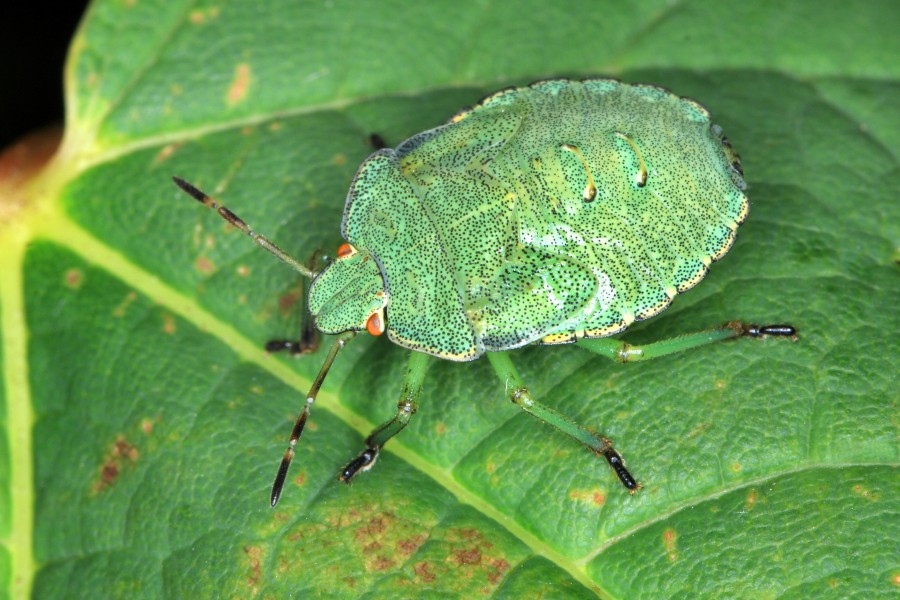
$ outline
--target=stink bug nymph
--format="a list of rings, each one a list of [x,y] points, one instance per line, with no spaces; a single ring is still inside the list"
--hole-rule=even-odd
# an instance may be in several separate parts
[[[309,268],[252,229],[235,214],[183,179],[174,180],[185,192],[212,209],[311,282],[307,304],[317,330],[336,337],[298,417],[269,498],[275,507],[314,400],[339,350],[359,332],[382,336],[412,352],[396,415],[366,438],[364,450],[341,470],[339,478],[346,482],[373,466],[383,445],[406,426],[416,410],[430,356],[455,361],[470,361],[486,355],[513,403],[605,458],[623,485],[633,493],[641,487],[611,442],[534,399],[505,351],[531,344],[574,344],[618,362],[645,360],[721,340],[739,337],[796,336],[789,325],[757,326],[734,321],[714,329],[636,347],[608,337],[657,314],[703,278],[710,264],[727,254],[749,209],[740,158],[700,104],[651,85],[631,85],[606,78],[579,81],[549,80],[497,92],[452,117],[447,124],[414,136],[394,148],[380,148],[362,163],[349,188],[341,230],[345,242],[324,269]],[[274,342],[267,349],[294,348],[289,342]]]

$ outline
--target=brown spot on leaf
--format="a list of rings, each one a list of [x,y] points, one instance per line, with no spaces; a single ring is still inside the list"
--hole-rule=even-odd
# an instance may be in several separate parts
[[[251,596],[259,593],[259,584],[261,577],[261,563],[262,551],[260,547],[256,546],[245,546],[243,549],[249,562],[250,570],[246,581],[247,585],[251,592]]]
[[[477,548],[471,548],[471,549],[455,551],[453,554],[453,560],[459,565],[476,565],[481,564],[482,558],[481,551]]]
[[[135,462],[139,458],[139,453],[136,447],[125,441],[124,437],[120,436],[116,441],[113,450],[113,456],[125,458],[131,462]]]
[[[501,582],[503,575],[510,569],[510,565],[504,558],[497,558],[490,561],[491,566],[496,570],[492,573],[488,573],[488,579],[492,584],[496,585]]]
[[[446,559],[446,564],[454,570],[454,577],[485,581],[489,585],[480,589],[489,596],[492,592],[492,587],[498,585],[503,579],[504,574],[510,569],[510,563],[503,554],[501,550],[495,549],[494,544],[487,540],[482,532],[476,529],[465,528],[448,531],[446,538],[452,547]]]
[[[302,300],[303,292],[301,286],[296,286],[278,297],[278,303],[279,311],[282,317],[289,316],[298,302]]]
[[[672,562],[676,561],[678,557],[676,548],[677,534],[675,530],[671,528],[667,528],[663,533],[663,541],[667,553],[668,559]]]
[[[119,435],[104,457],[100,466],[98,478],[92,486],[92,492],[98,493],[115,484],[122,471],[125,466],[134,466],[139,457],[139,452],[136,447],[127,442],[123,435]]]
[[[110,461],[102,466],[101,471],[101,480],[104,485],[112,485],[117,478],[119,473],[118,466],[114,462]]]
[[[389,570],[393,568],[395,564],[394,560],[388,557],[384,556],[378,556],[373,560],[372,565],[372,569],[378,571],[385,571]]]
[[[78,289],[83,282],[84,276],[83,272],[79,269],[73,269],[66,270],[65,277],[65,285],[70,288],[74,289]]]
[[[174,317],[171,314],[165,313],[162,315],[163,321],[163,332],[169,335],[174,334],[176,330],[175,321]]]
[[[364,537],[376,535],[384,532],[387,526],[383,515],[379,515],[374,517],[361,527],[357,529],[355,536],[358,541]]]
[[[347,158],[343,153],[338,153],[333,157],[332,161],[334,165],[338,166],[342,166],[347,163]]]
[[[399,540],[396,545],[397,551],[407,556],[412,555],[424,542],[427,538],[427,536],[423,534],[419,534],[411,537]]]
[[[202,273],[212,273],[214,270],[214,266],[212,262],[209,258],[205,257],[199,257],[195,262],[195,268]]]
[[[245,265],[239,265],[236,269],[237,274],[242,277],[247,277],[250,273],[250,268]]]
[[[414,571],[417,577],[424,583],[431,583],[435,581],[436,577],[431,564],[427,561],[422,561],[415,564]]]
[[[742,470],[742,466],[739,462],[735,462],[730,465],[730,468],[732,472],[737,473],[741,471]]]
[[[572,501],[586,503],[597,507],[604,506],[606,499],[606,494],[600,489],[595,488],[595,489],[588,490],[574,489],[569,492],[569,497]]]
[[[751,488],[748,493],[745,503],[745,510],[749,511],[753,509],[756,503],[757,499],[757,493],[756,489]]]
[[[876,501],[880,500],[880,494],[873,492],[866,487],[860,484],[852,486],[851,491],[856,495],[864,499],[871,501]]]
[[[209,20],[218,16],[219,14],[219,7],[209,7],[204,9],[198,9],[191,11],[188,18],[191,23],[195,25],[200,25],[205,23]]]
[[[357,526],[353,532],[353,539],[358,545],[362,553],[366,569],[370,571],[383,571],[392,569],[396,564],[395,553],[393,549],[397,526],[403,526],[403,523],[398,523],[397,516],[390,512],[365,511],[361,512],[357,509],[351,509],[337,515],[337,519],[331,519],[334,528],[342,528],[355,523]]]
[[[246,98],[251,80],[251,71],[249,65],[245,63],[236,65],[234,78],[228,91],[226,101],[229,106],[233,106]]]
[[[141,428],[143,432],[147,435],[151,435],[153,433],[154,423],[153,419],[146,418],[141,421]]]
[[[447,429],[445,424],[443,422],[439,422],[435,427],[435,430],[436,434],[441,436],[445,434]]]
[[[168,144],[161,149],[157,154],[154,159],[154,166],[164,162],[174,154],[181,144]]]

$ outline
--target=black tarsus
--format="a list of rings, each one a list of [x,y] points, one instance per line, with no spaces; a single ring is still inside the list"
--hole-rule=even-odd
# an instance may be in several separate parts
[[[379,454],[379,447],[368,447],[342,469],[339,480],[350,485],[352,479],[358,472],[368,470],[373,465]]]
[[[758,326],[760,325],[750,324],[744,327],[745,334],[752,337],[775,336],[796,338],[797,334],[796,328],[787,324],[781,324]]]
[[[375,133],[371,133],[368,137],[368,142],[375,150],[379,150],[388,147],[387,143],[379,134]]]
[[[610,446],[603,454],[623,485],[633,493],[642,487],[628,471],[620,454]]]

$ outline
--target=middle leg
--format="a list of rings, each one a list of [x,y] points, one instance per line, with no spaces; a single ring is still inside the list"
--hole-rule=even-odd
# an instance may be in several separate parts
[[[306,306],[308,287],[301,279],[299,294],[302,300],[303,307],[301,318],[300,334],[297,340],[281,339],[276,339],[268,341],[265,346],[265,350],[272,353],[279,352],[287,352],[292,356],[296,356],[313,353],[318,349],[320,340],[318,331],[315,327],[315,323]],[[318,272],[320,268],[319,262],[320,250],[316,250],[312,254],[308,263],[311,269]]]
[[[505,352],[488,352],[487,356],[499,378],[505,383],[511,401],[533,416],[575,439],[597,455],[605,458],[618,477],[620,481],[632,494],[641,487],[627,469],[621,456],[613,447],[611,441],[590,431],[566,416],[542,404],[534,399],[523,382],[511,360]]]

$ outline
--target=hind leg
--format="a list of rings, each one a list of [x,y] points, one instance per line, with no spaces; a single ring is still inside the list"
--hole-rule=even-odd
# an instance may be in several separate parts
[[[761,339],[769,337],[786,337],[796,341],[796,330],[793,326],[780,324],[761,326],[734,321],[717,328],[679,336],[644,345],[631,345],[621,340],[609,338],[583,339],[578,341],[577,345],[606,358],[622,363],[648,360],[717,342],[742,337]]]

